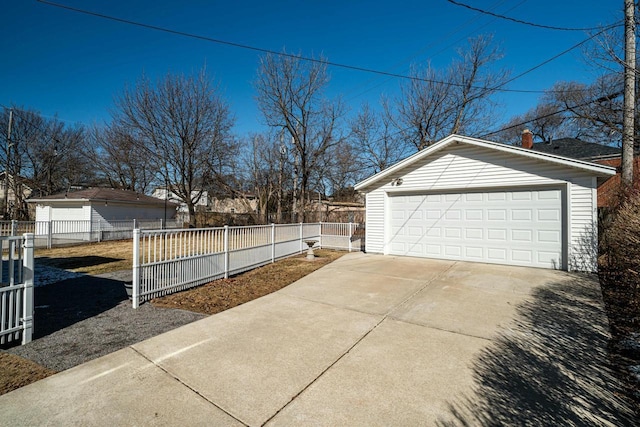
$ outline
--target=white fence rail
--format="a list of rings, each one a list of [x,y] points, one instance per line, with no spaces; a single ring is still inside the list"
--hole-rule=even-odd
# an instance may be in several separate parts
[[[354,251],[361,251],[360,239],[355,233],[362,228],[359,224],[316,223],[308,224],[270,225],[180,230],[133,230],[133,276],[132,291],[133,307],[137,308],[140,303],[161,296],[190,288],[246,271],[291,255],[302,253],[307,247],[305,241],[313,240],[317,242],[314,248],[327,248]]]
[[[2,266],[0,282],[0,345],[21,339],[22,345],[32,340],[34,303],[33,293],[34,277],[34,235],[30,233],[23,236],[0,236],[0,245],[2,256]]]
[[[128,239],[132,238],[134,229],[171,229],[180,228],[180,224],[174,220],[163,221],[162,219],[156,220],[137,220],[112,220],[108,221],[70,220],[32,221],[0,221],[0,236],[19,236],[25,233],[33,233],[35,237],[35,246],[51,248],[53,246],[77,243],[95,242]]]

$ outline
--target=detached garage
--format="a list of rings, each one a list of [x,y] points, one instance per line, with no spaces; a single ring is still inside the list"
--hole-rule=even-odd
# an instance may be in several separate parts
[[[570,270],[595,271],[597,267],[597,184],[615,174],[614,168],[478,139],[452,135],[356,185],[356,189],[366,194],[366,250],[373,253],[504,264]]]

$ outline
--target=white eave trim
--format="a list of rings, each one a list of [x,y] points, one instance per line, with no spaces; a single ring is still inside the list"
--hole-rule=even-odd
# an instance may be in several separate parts
[[[76,198],[71,199],[69,198],[64,198],[62,199],[27,199],[26,202],[29,203],[50,204],[55,203],[80,203],[84,204],[89,203],[105,203],[103,202],[118,204],[130,204],[147,207],[150,206],[164,206],[165,203],[163,199],[158,199],[158,202],[150,202],[130,201],[110,199],[98,199]],[[167,206],[173,205],[178,206],[176,202],[167,199]]]
[[[430,146],[412,155],[390,167],[360,182],[355,185],[355,190],[361,190],[378,181],[454,143],[463,143],[475,146],[487,148],[512,154],[520,155],[538,160],[546,161],[590,172],[597,176],[612,176],[616,174],[616,169],[612,167],[550,154],[538,152],[527,149],[489,141],[452,134]]]

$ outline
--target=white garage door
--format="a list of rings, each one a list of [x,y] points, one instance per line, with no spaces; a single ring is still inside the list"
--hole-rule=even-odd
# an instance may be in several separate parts
[[[390,254],[425,257],[562,269],[563,228],[562,223],[562,192],[558,189],[544,189],[546,190],[478,192],[394,196],[390,197],[391,221]]]

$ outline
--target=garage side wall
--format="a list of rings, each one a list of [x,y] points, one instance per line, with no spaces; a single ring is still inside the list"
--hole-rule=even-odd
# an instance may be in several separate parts
[[[388,253],[388,196],[397,192],[410,192],[421,193],[505,188],[521,188],[555,185],[561,188],[563,182],[569,182],[568,207],[568,270],[594,271],[596,267],[597,253],[597,236],[596,229],[595,180],[587,172],[561,165],[465,144],[454,144],[385,178],[366,189],[366,251],[373,253]],[[399,178],[403,179],[401,185],[392,185],[392,181]]]

